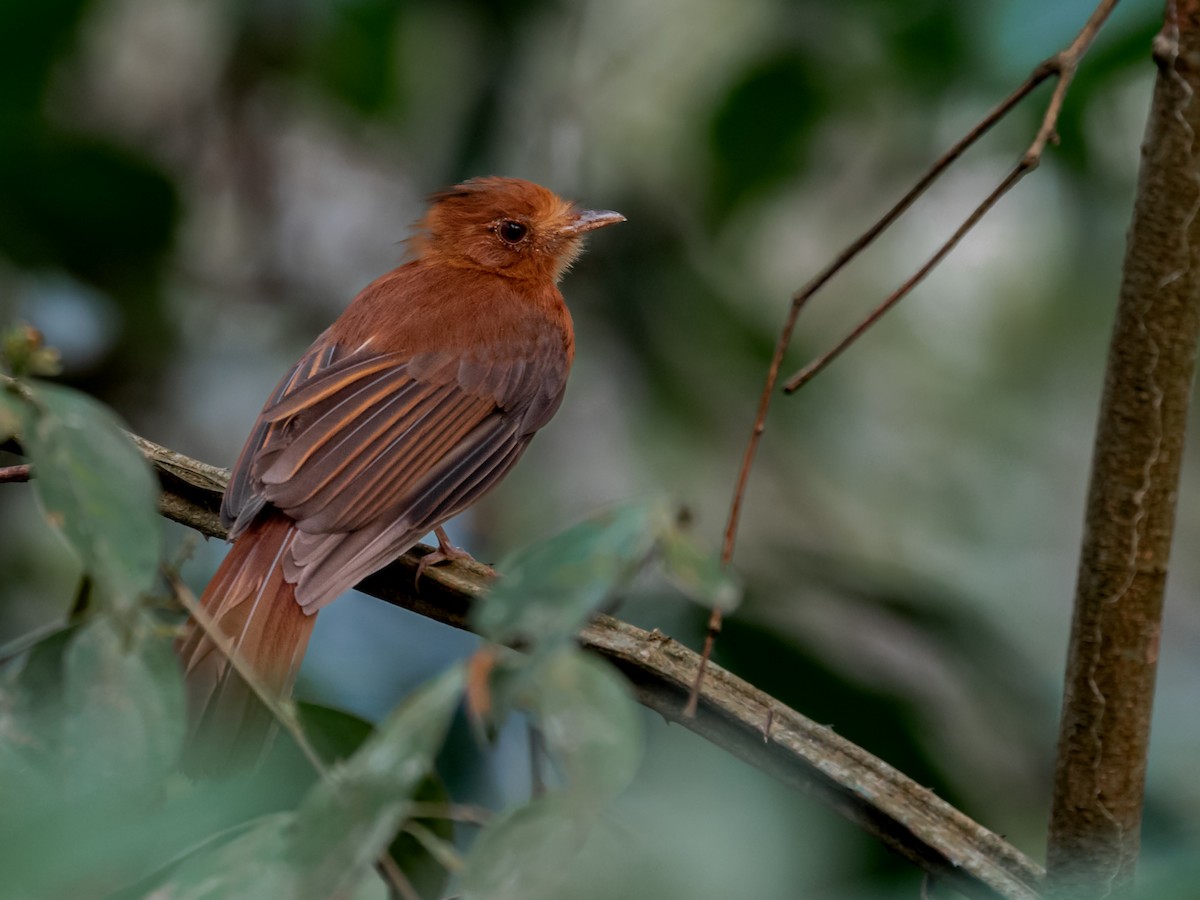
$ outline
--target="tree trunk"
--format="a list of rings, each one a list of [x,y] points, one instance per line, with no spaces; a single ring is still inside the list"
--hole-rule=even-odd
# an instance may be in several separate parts
[[[1200,0],[1171,0],[1154,49],[1159,71],[1150,112],[1096,439],[1068,658],[1047,856],[1050,897],[1098,899],[1129,894],[1137,859],[1150,720],[1161,627],[1162,603],[1172,534],[1186,420],[1200,326],[1200,164]]]

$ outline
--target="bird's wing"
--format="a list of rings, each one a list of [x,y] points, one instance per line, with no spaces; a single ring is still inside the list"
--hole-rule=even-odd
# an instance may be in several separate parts
[[[295,520],[298,534],[286,563],[289,580],[297,584],[297,599],[306,609],[319,607],[366,575],[395,558],[430,529],[467,507],[495,484],[520,456],[534,431],[548,420],[560,401],[567,375],[561,335],[548,328],[523,340],[530,346],[505,345],[503,352],[481,352],[471,357],[440,350],[414,356],[342,350],[318,341],[277,387],[258,420],[232,474],[223,511],[236,537],[268,502]]]

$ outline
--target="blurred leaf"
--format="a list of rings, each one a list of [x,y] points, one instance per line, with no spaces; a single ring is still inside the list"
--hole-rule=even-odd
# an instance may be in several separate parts
[[[20,429],[21,413],[21,401],[13,394],[6,390],[0,384],[0,443],[16,436]]]
[[[306,735],[321,759],[328,761],[343,760],[353,755],[374,732],[374,726],[366,720],[345,711],[313,703],[299,702],[297,706],[302,726]]]
[[[64,268],[91,283],[116,292],[119,301],[121,288],[132,283],[142,283],[159,264],[171,242],[179,206],[173,185],[157,168],[133,154],[97,139],[52,131],[39,124],[8,130],[0,146],[0,251],[24,267],[54,265]]]
[[[609,664],[570,646],[560,646],[553,654],[530,657],[503,651],[493,658],[494,666],[488,670],[493,692],[504,696],[493,705],[492,715],[515,704],[529,711],[545,738],[550,757],[567,779],[564,787],[515,810],[488,826],[474,843],[462,878],[465,898],[524,898],[560,896],[558,888],[568,860],[581,849],[592,827],[610,800],[632,782],[643,754],[644,738],[640,714],[626,683]]]
[[[711,178],[715,213],[722,218],[739,205],[798,173],[803,167],[807,150],[817,124],[822,120],[827,106],[825,82],[804,51],[788,50],[754,62],[731,87],[715,112],[709,128],[714,168]]]
[[[21,658],[7,662],[0,674],[0,796],[5,797],[4,808],[8,811],[27,809],[40,795],[49,790],[52,781],[44,767],[39,767],[36,762],[47,755],[49,747],[46,719],[51,717],[50,705],[56,715],[61,707],[49,696],[44,703],[32,697],[30,685],[38,680],[30,671],[34,653],[30,652]],[[45,643],[55,643],[60,654],[67,638],[59,633]],[[5,836],[4,820],[0,817],[0,839]],[[0,849],[5,844],[0,840]]]
[[[330,11],[332,20],[317,32],[318,44],[314,49],[313,58],[318,77],[327,90],[363,114],[378,114],[394,101],[397,95],[395,58],[397,22],[404,5],[391,0],[343,0],[332,5]]]
[[[158,488],[150,469],[111,412],[82,393],[53,385],[40,383],[29,387],[34,403],[22,403],[22,443],[37,472],[34,483],[48,520],[62,532],[80,555],[88,572],[98,581],[103,600],[127,608],[154,585],[160,554],[161,537],[156,508]]]
[[[476,604],[471,617],[475,631],[497,644],[522,643],[534,653],[545,653],[572,639],[589,617],[623,587],[647,560],[657,540],[670,523],[670,512],[663,503],[643,503],[618,507],[520,551],[500,564],[501,578],[492,589],[485,603]]]
[[[886,33],[888,55],[883,72],[890,78],[906,82],[904,88],[928,102],[933,101],[930,95],[942,92],[955,85],[955,80],[949,75],[968,68],[972,59],[973,35],[968,26],[968,12],[958,4],[948,4],[939,0],[922,0],[900,4],[884,0],[873,0],[866,8],[866,27]],[[878,92],[879,84],[873,80],[868,82],[870,91]]]
[[[542,666],[530,687],[529,705],[553,755],[566,774],[569,794],[583,802],[606,802],[629,785],[636,773],[643,754],[644,736],[640,714],[627,683],[608,663],[571,648],[563,648]]]
[[[167,882],[152,894],[160,900],[198,900],[202,898],[267,897],[296,898],[319,895],[303,893],[304,872],[287,862],[291,833],[295,825],[295,813],[279,813],[262,819],[250,830],[209,853],[201,853],[185,861]]]
[[[316,87],[363,116],[379,115],[391,109],[400,97],[396,51],[400,22],[407,6],[394,0],[341,0],[331,3],[320,0],[267,0],[261,3],[240,5],[236,14],[239,18],[238,39],[233,69],[240,91],[278,74],[309,79]]]
[[[84,626],[58,631],[29,651],[24,666],[9,673],[2,688],[4,714],[0,723],[0,785],[7,817],[0,817],[0,864],[8,888],[38,896],[102,895],[138,876],[204,836],[180,818],[171,819],[164,814],[165,785],[176,764],[184,736],[184,696],[182,678],[167,636],[149,616],[136,610],[131,615],[100,615]]]
[[[435,755],[440,748],[462,691],[462,670],[456,667],[423,687],[385,721],[354,757],[334,770],[332,781],[318,784],[297,813],[297,831],[294,848],[301,858],[315,860],[322,854],[328,854],[328,863],[313,865],[313,874],[319,882],[323,876],[332,887],[342,870],[354,864],[369,865],[388,844],[403,819],[405,806],[432,767]]]
[[[83,12],[88,4],[87,0],[40,0],[34,3],[14,2],[0,3],[0,121],[15,114],[36,114],[57,56],[70,42]]]
[[[401,831],[389,847],[389,851],[393,859],[422,897],[441,896],[450,875],[449,871],[421,841],[406,831]],[[430,775],[423,780],[413,795],[413,801],[424,804],[443,804],[448,806],[452,801],[445,784],[435,775]],[[447,817],[433,818],[416,817],[405,821],[405,827],[411,822],[424,828],[435,839],[453,847],[455,833],[455,823]]]
[[[462,878],[463,900],[532,900],[543,897],[561,897],[560,885],[569,869],[563,864],[579,851],[587,835],[587,825],[567,798],[559,794],[549,794],[515,810],[493,823],[480,834],[472,848]]]
[[[391,716],[351,759],[335,768],[330,779],[316,784],[295,813],[275,816],[217,850],[190,858],[155,895],[163,898],[274,897],[321,900],[353,889],[388,845],[404,817],[409,800],[431,768],[461,694],[462,672],[455,668],[419,690]]]
[[[740,582],[733,574],[722,567],[720,560],[714,553],[703,550],[691,536],[678,527],[672,527],[663,534],[660,543],[660,553],[664,573],[687,597],[707,608],[717,607],[726,612],[734,610],[740,602],[742,589]]]
[[[64,658],[64,682],[65,704],[64,735],[76,796],[97,785],[120,785],[125,790],[136,790],[138,785],[152,785],[173,769],[182,746],[185,729],[185,703],[182,676],[168,637],[155,631],[155,623],[138,613],[123,627],[111,616],[97,618],[73,639]]]
[[[341,710],[309,703],[300,703],[298,707],[305,732],[323,760],[340,760],[352,756],[376,731],[368,721]],[[390,854],[422,897],[440,894],[449,873],[414,836],[401,831],[389,847]],[[413,794],[414,802],[433,804],[449,804],[451,799],[444,784],[434,773],[424,779]],[[415,818],[417,822],[439,839],[450,843],[454,836],[454,822],[446,818]]]
[[[13,652],[13,658],[6,658],[0,682],[0,745],[9,746],[17,753],[28,754],[45,762],[57,746],[60,735],[63,698],[63,661],[71,642],[81,626],[73,624],[63,627],[55,627],[34,641],[24,638],[5,646],[5,653]],[[0,777],[12,773],[5,770]]]
[[[19,378],[29,376],[55,376],[61,371],[60,356],[56,348],[45,346],[42,334],[36,329],[25,323],[17,323],[13,327],[5,329],[0,337],[0,366],[4,367],[14,376]]]

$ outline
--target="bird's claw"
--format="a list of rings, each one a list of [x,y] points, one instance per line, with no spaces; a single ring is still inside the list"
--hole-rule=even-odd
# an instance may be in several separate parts
[[[438,548],[422,557],[418,564],[413,585],[417,587],[426,569],[448,561],[468,561],[483,567],[490,573],[494,575],[494,570],[474,559],[469,552],[452,544],[442,528],[438,527],[433,531],[438,539]]]

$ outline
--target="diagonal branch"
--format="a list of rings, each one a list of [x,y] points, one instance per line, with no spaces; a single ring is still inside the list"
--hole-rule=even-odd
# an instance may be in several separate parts
[[[639,702],[788,785],[801,789],[944,882],[975,898],[1038,898],[1042,869],[1012,846],[865,750],[808,719],[720,667],[711,665],[698,698],[696,716],[685,716],[680,709],[703,664],[699,655],[657,631],[647,632],[608,616],[599,616],[580,634],[581,645],[614,663],[630,681]],[[418,548],[390,566],[364,580],[357,588],[375,597],[449,625],[466,629],[471,605],[486,593],[489,579],[480,569],[457,562],[426,571],[417,590],[414,576],[424,548]],[[165,488],[160,508],[165,516],[211,536],[224,536],[214,512],[225,482],[225,472],[139,438],[134,440],[153,463]]]

